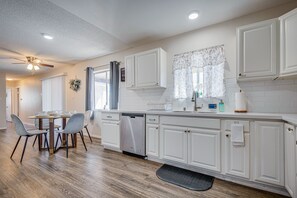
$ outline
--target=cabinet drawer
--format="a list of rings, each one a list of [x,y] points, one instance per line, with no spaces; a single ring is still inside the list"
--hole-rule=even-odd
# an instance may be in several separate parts
[[[121,119],[120,118],[119,113],[102,113],[102,119],[107,120],[113,120],[117,121]]]
[[[159,116],[155,115],[147,115],[146,118],[146,123],[150,123],[157,124],[159,123]]]
[[[245,132],[249,132],[249,121],[237,120],[225,120],[225,130],[227,131],[231,131],[231,125],[234,124],[242,124]]]

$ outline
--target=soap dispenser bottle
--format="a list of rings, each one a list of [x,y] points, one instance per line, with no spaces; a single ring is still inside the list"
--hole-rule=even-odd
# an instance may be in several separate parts
[[[225,110],[224,104],[223,100],[220,100],[219,105],[219,112],[224,112]]]

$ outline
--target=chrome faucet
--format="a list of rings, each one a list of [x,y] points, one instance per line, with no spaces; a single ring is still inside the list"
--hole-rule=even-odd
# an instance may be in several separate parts
[[[197,106],[197,92],[195,91],[193,91],[192,100],[190,101],[194,102],[194,107],[193,111],[197,111],[202,109],[203,105],[202,103],[201,106]],[[199,98],[199,95],[198,96]]]

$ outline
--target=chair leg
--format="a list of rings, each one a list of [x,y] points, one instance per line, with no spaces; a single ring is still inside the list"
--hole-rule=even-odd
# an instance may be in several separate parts
[[[45,143],[48,151],[49,151],[49,146],[47,138],[47,134],[44,134],[45,139]]]
[[[87,151],[87,147],[86,147],[82,133],[83,132],[79,132],[80,135],[84,146],[86,151]]]
[[[34,147],[37,139],[37,135],[36,134],[32,147]]]
[[[42,143],[40,143],[40,135],[36,135],[38,136],[38,141],[39,151],[41,151],[42,144],[41,146]]]
[[[13,151],[10,157],[11,158],[12,158],[17,147],[22,136],[21,135],[18,139]]]
[[[57,150],[57,146],[59,138],[60,138],[61,142],[62,142],[60,133],[58,133],[58,137],[57,137],[55,146],[55,150]]]
[[[92,142],[92,138],[91,137],[88,129],[86,125],[85,128],[89,137],[91,142]]]
[[[66,156],[68,159],[68,134],[66,134]]]
[[[29,137],[30,136],[26,136],[26,138],[23,150],[20,162],[22,163],[23,158],[25,151],[27,143],[27,141]]]
[[[72,146],[73,149],[74,147],[74,134],[71,134]]]

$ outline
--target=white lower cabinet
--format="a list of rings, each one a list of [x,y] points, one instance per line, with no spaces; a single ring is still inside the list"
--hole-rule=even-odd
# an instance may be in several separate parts
[[[147,156],[155,157],[159,157],[159,125],[155,124],[146,124],[146,152]]]
[[[183,163],[187,163],[187,128],[185,127],[172,126],[162,125],[161,130],[161,141],[162,149],[161,158],[169,160]]]
[[[294,126],[287,124],[285,124],[285,128],[284,132],[285,136],[285,187],[289,193],[292,197],[297,197],[296,194],[296,169],[295,165],[296,161],[295,156],[296,148],[296,134]]]
[[[212,130],[179,126],[162,125],[161,128],[161,158],[177,162],[184,163],[194,166],[210,170],[220,172],[220,130]]]
[[[223,137],[224,146],[225,154],[225,171],[227,175],[230,175],[245,178],[245,179],[249,179],[249,175],[250,171],[249,161],[250,157],[249,158],[250,153],[249,148],[250,150],[250,134],[245,132],[244,137],[244,141],[245,141],[244,145],[233,145],[231,141],[231,133],[229,132],[225,132],[225,134]]]
[[[101,133],[102,139],[102,145],[105,146],[110,147],[116,149],[120,149],[120,133],[119,122],[115,121],[102,121],[102,135]]]
[[[199,167],[204,168],[215,171],[220,171],[220,131],[216,130],[199,129],[193,128],[189,128],[188,131],[188,164]]]
[[[269,122],[255,121],[255,129],[253,139],[253,148],[254,146],[253,155],[253,161],[254,169],[253,176],[255,181],[263,182],[280,186],[284,186],[284,145],[283,122]]]

